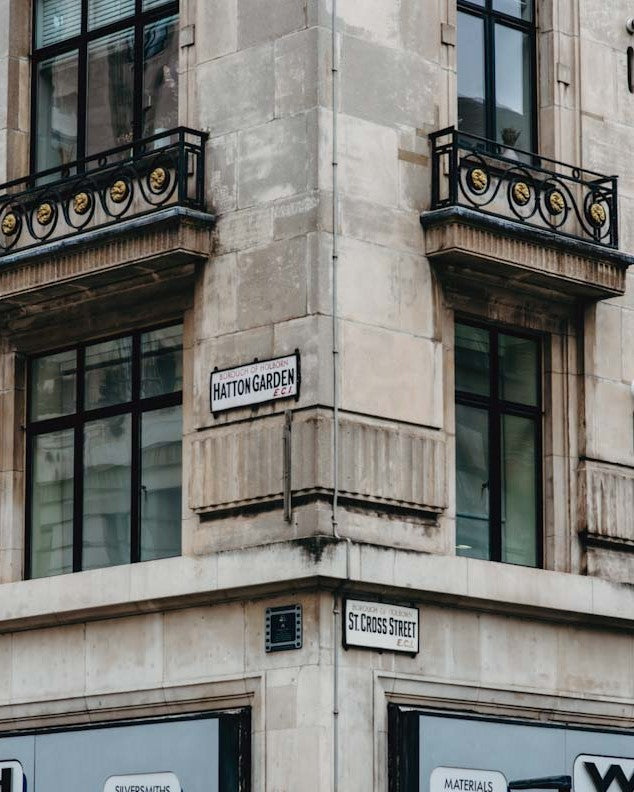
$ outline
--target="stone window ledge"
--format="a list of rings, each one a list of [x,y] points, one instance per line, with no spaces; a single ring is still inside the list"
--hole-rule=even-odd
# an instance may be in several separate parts
[[[112,226],[85,232],[73,237],[4,256],[0,262],[0,314],[18,310],[24,311],[35,305],[52,300],[80,299],[123,282],[130,287],[139,285],[163,271],[179,274],[194,262],[207,259],[211,250],[211,234],[215,219],[213,215],[181,206],[172,206],[142,217],[129,219]]]
[[[508,287],[529,291],[533,290],[552,292],[560,298],[598,300],[621,296],[625,293],[627,268],[634,262],[634,256],[587,241],[566,237],[550,231],[524,226],[520,223],[492,216],[464,207],[454,206],[422,213],[420,222],[425,230],[426,255],[437,267],[438,275],[459,273],[478,281],[483,274],[504,278]]]

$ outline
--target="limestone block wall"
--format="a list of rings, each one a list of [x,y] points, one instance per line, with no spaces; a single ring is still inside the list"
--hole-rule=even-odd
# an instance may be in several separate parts
[[[183,24],[195,25],[195,44],[181,50],[182,79],[187,91],[186,123],[209,132],[207,194],[217,218],[212,258],[198,272],[192,316],[192,404],[186,415],[185,469],[189,472],[184,550],[199,553],[226,546],[256,543],[332,530],[301,509],[309,496],[326,503],[332,491],[332,414],[319,412],[333,401],[332,322],[332,22],[330,5],[322,0],[286,0],[265,8],[251,0],[190,2],[183,11]],[[340,408],[342,417],[339,484],[342,496],[368,509],[368,537],[379,535],[377,509],[393,507],[410,513],[383,540],[440,551],[452,544],[430,526],[446,506],[443,424],[442,352],[435,321],[435,286],[424,252],[418,216],[430,194],[426,132],[436,127],[444,100],[439,4],[380,2],[369,12],[364,2],[342,2],[336,22],[336,57],[339,73],[338,315]],[[213,369],[288,353],[297,348],[301,352],[302,380],[300,401],[239,410],[213,418],[209,406],[209,376]],[[294,409],[291,489],[297,505],[291,525],[281,520],[283,408]],[[360,443],[372,449],[376,461],[359,459]],[[349,531],[363,537],[357,516],[350,518]]]
[[[243,706],[252,707],[252,789],[257,790],[330,790],[332,774],[334,647],[338,645],[340,716],[340,787],[352,792],[387,788],[387,706],[388,702],[505,717],[622,728],[631,721],[631,702],[634,695],[632,643],[627,632],[488,612],[427,602],[420,603],[421,651],[416,657],[340,647],[340,623],[334,619],[332,593],[308,591],[253,599],[243,593],[232,602],[11,632],[0,635],[0,732],[28,728],[106,721],[115,718],[162,716]],[[267,654],[264,649],[264,609],[291,601],[303,607],[303,647],[299,650]]]
[[[627,290],[622,298],[606,301],[587,310],[585,325],[584,387],[585,401],[582,455],[589,459],[579,474],[586,480],[587,512],[581,517],[579,529],[590,534],[608,535],[617,541],[612,550],[587,549],[587,572],[624,580],[632,580],[631,558],[618,550],[618,540],[628,537],[627,520],[619,519],[621,506],[614,500],[617,492],[625,496],[628,479],[634,471],[634,402],[630,389],[634,374],[634,281],[631,271],[627,278]],[[629,92],[627,82],[627,48],[632,45],[632,37],[625,31],[628,3],[618,0],[608,5],[581,0],[579,4],[580,69],[579,89],[582,164],[605,173],[617,173],[619,179],[620,248],[631,253],[634,248],[631,219],[634,209],[634,173],[630,159],[624,155],[634,143],[634,98]],[[597,513],[599,502],[604,508],[603,516]],[[623,466],[618,469],[609,463]]]
[[[0,4],[0,18],[2,22],[0,29],[0,96],[4,99],[0,103],[0,183],[23,176],[27,173],[29,160],[30,116],[30,46],[31,20],[24,3],[19,0],[3,0]]]

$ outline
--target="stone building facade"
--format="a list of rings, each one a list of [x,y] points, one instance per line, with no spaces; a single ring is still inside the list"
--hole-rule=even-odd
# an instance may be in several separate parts
[[[619,757],[627,781],[634,756],[634,287],[628,269],[634,249],[630,218],[634,210],[634,66],[626,0],[472,0],[183,0],[179,1],[0,0],[0,224],[0,763],[2,792],[24,773],[27,791],[108,790],[107,777],[195,792],[438,791],[430,775],[438,766],[504,773],[507,781],[573,773],[576,756]],[[493,77],[485,92],[489,144],[445,130],[463,125],[459,57],[478,42],[462,34],[460,13],[502,38],[502,26],[521,36],[533,135],[522,154],[510,109],[491,108]],[[211,411],[211,373],[296,353],[302,370],[297,396]],[[418,609],[418,652],[356,647],[343,639],[347,608],[353,600]],[[267,609],[300,606],[300,647],[267,652]],[[468,409],[489,417],[485,431],[459,417]],[[528,343],[518,355],[500,356],[517,339]],[[486,389],[472,385],[486,363]]]

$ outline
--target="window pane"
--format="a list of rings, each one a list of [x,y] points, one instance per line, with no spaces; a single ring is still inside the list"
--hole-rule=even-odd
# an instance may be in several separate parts
[[[85,425],[84,436],[83,546],[82,569],[90,569],[130,562],[131,502],[131,419],[130,414],[89,422]]]
[[[85,356],[85,409],[89,410],[130,401],[131,397],[131,365],[132,343],[131,337],[127,337],[87,346]]]
[[[538,344],[535,340],[500,334],[498,344],[499,352],[500,398],[507,401],[511,401],[532,406],[537,406],[539,397],[538,390]]]
[[[163,5],[171,0],[143,0],[143,11]]]
[[[455,327],[455,386],[456,390],[485,396],[489,395],[490,386],[489,373],[490,338],[487,330],[457,323]]]
[[[141,343],[141,356],[142,360],[141,381],[141,397],[143,398],[175,392],[182,389],[182,324],[142,334]]]
[[[141,526],[141,560],[166,557],[180,554],[181,546],[181,480],[182,408],[178,406],[144,413],[142,417],[141,443],[142,447]]]
[[[497,141],[509,146],[532,151],[532,132],[530,54],[530,39],[527,34],[498,24],[495,28],[496,121]]]
[[[69,53],[41,62],[37,67],[37,114],[36,166],[39,171],[55,167],[77,160],[78,57],[77,51]]]
[[[65,430],[35,437],[33,444],[31,504],[31,576],[35,578],[71,572],[73,567],[73,469],[74,443],[72,430]]]
[[[499,11],[526,21],[532,21],[532,0],[493,0],[493,6],[494,10]]]
[[[486,136],[485,104],[484,32],[483,20],[468,14],[458,13],[458,44],[457,48],[458,92],[458,128],[462,131],[484,137]]]
[[[456,553],[460,555],[486,559],[490,558],[489,521],[489,458],[488,435],[488,416],[486,411],[458,404],[456,408],[456,504],[457,516],[456,539]]]
[[[86,134],[86,147],[88,156],[130,142],[132,138],[134,79],[134,34],[132,28],[100,39],[88,45],[88,80]]]
[[[88,9],[88,28],[92,29],[115,22],[133,14],[135,10],[135,4],[134,0],[89,0]]]
[[[535,566],[537,561],[536,532],[537,528],[536,499],[536,424],[532,419],[506,415],[502,419],[502,561],[530,566]]]
[[[171,129],[178,125],[178,16],[173,16],[146,27],[144,39],[143,111],[143,135],[147,136]]]
[[[53,44],[79,34],[81,27],[81,0],[38,0],[36,8],[36,46],[41,47]]]
[[[31,366],[30,389],[30,420],[35,421],[53,418],[73,413],[76,408],[76,350],[70,350],[32,360]]]

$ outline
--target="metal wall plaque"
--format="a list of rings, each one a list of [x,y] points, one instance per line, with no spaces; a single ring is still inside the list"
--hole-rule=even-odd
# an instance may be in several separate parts
[[[300,649],[302,645],[302,605],[296,605],[266,608],[265,641],[266,652],[279,651],[293,649]]]
[[[299,353],[296,349],[294,354],[272,359],[258,361],[232,368],[212,371],[210,382],[210,401],[211,411],[214,415],[226,410],[290,398],[298,399],[301,378]]]
[[[417,608],[397,604],[347,599],[344,608],[344,647],[357,647],[415,654],[419,652],[419,612]]]

